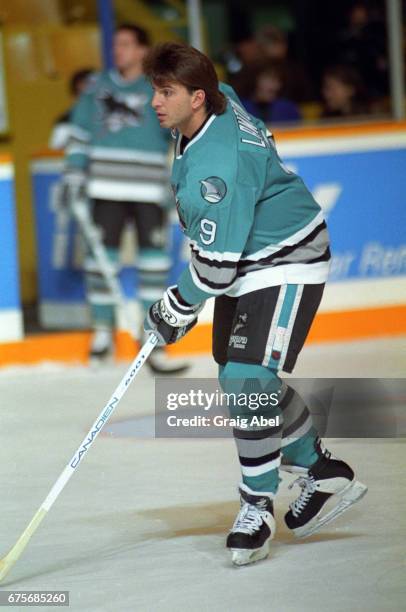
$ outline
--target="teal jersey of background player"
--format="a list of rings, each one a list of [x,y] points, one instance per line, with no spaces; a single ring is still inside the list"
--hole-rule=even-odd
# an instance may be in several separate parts
[[[167,190],[169,174],[167,163],[167,155],[170,136],[169,130],[162,129],[151,105],[153,91],[149,82],[143,75],[132,81],[123,80],[116,70],[94,74],[88,87],[75,106],[71,115],[71,137],[67,147],[67,168],[87,171],[88,176],[87,187],[89,197],[105,199],[150,202],[160,203],[163,197],[167,197]]]
[[[246,112],[232,89],[222,84],[221,89],[227,97],[227,110],[221,115],[212,115],[186,145],[182,147],[182,135],[178,135],[171,179],[181,226],[190,241],[191,261],[178,280],[179,291],[186,301],[193,304],[214,296],[225,294],[236,297],[261,288],[289,283],[305,284],[322,283],[327,279],[330,256],[328,232],[321,209],[300,178],[284,166],[278,155],[272,138],[263,123]]]

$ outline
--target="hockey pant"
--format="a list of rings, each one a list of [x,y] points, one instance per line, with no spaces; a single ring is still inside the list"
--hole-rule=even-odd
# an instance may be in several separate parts
[[[94,222],[101,232],[101,237],[109,258],[119,274],[119,249],[122,232],[127,222],[134,222],[137,236],[138,246],[136,264],[138,275],[138,297],[145,313],[149,306],[160,298],[167,284],[167,278],[170,265],[170,259],[167,253],[167,230],[166,213],[161,207],[153,203],[131,202],[115,202],[97,199],[93,201],[92,212]],[[113,327],[115,322],[115,314],[114,299],[96,262],[89,252],[85,260],[85,282],[87,297],[91,310],[91,317],[93,326],[106,326]]]

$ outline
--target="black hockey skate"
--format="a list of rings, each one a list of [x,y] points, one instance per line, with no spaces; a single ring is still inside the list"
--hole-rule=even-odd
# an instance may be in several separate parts
[[[227,539],[226,545],[231,551],[233,564],[238,566],[245,565],[258,561],[267,557],[269,553],[269,544],[275,533],[275,522],[273,514],[273,495],[268,493],[253,492],[248,486],[241,484],[239,489],[240,493],[241,508]]]
[[[163,346],[157,346],[150,355],[146,363],[153,374],[159,376],[171,376],[179,375],[187,371],[190,366],[188,362],[182,359],[171,357],[167,354]],[[141,335],[141,342],[145,343],[150,334],[142,330]]]
[[[295,470],[294,466],[288,471],[299,471],[303,474],[288,487],[292,488],[297,483],[302,489],[300,497],[290,505],[290,509],[285,516],[285,521],[288,527],[299,537],[305,537],[311,535],[343,513],[352,505],[361,499],[367,493],[367,486],[354,479],[354,473],[350,466],[343,461],[332,457],[331,453],[321,448],[320,440],[318,441],[316,448],[320,458],[308,469],[303,468]]]

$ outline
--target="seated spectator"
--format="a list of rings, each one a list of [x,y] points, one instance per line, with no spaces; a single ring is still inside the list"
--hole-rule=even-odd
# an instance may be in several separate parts
[[[272,25],[266,25],[256,33],[256,40],[263,54],[270,60],[276,61],[285,60],[288,56],[289,49],[287,36],[284,32]]]
[[[324,106],[322,118],[332,118],[349,117],[357,115],[367,114],[369,110],[364,86],[361,78],[357,71],[351,67],[347,66],[335,66],[326,70],[323,76],[322,89],[322,94]]]
[[[245,80],[245,73],[252,71],[252,66],[256,65],[261,61],[262,53],[260,48],[255,38],[250,35],[248,35],[243,38],[235,42],[232,47],[223,55],[223,59],[227,75],[225,80],[239,93]]]
[[[267,123],[275,124],[276,123],[297,121],[301,120],[301,114],[294,102],[281,96],[283,82],[279,69],[270,65],[261,68],[251,76],[253,82],[250,88],[247,82],[245,90],[249,91],[253,94],[242,95],[241,99],[247,111]]]

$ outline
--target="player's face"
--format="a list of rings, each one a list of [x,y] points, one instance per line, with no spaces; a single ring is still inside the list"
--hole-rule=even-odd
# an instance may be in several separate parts
[[[180,84],[172,82],[162,86],[153,85],[154,91],[152,102],[152,106],[156,113],[161,126],[167,128],[178,128],[183,134],[193,117],[194,111],[196,104],[196,92],[190,93],[187,88]]]
[[[130,69],[141,64],[146,52],[146,47],[138,43],[134,34],[130,31],[123,30],[118,32],[114,35],[113,50],[114,62],[117,69],[121,71]]]

